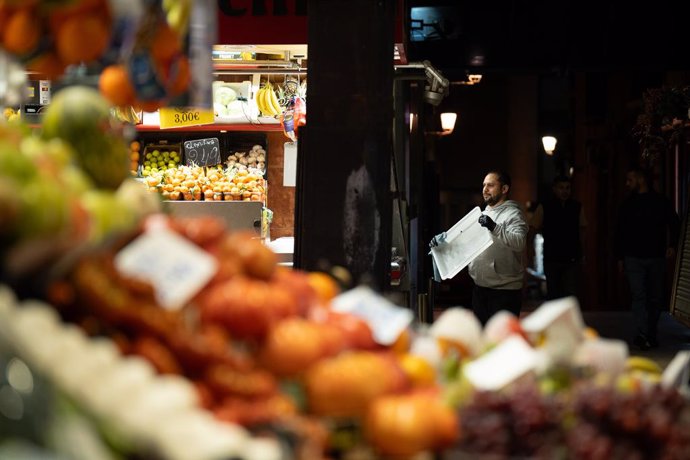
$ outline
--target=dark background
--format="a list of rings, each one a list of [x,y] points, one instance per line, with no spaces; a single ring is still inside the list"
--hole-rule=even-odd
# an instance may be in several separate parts
[[[458,112],[455,131],[447,137],[430,137],[426,140],[438,186],[438,231],[449,227],[481,200],[480,185],[487,169],[506,168],[513,177],[513,197],[528,211],[550,191],[550,182],[556,173],[572,171],[575,198],[583,202],[588,222],[582,301],[585,310],[628,308],[627,287],[611,251],[617,207],[625,196],[624,176],[627,166],[641,163],[641,149],[631,132],[643,107],[642,95],[648,88],[679,87],[690,85],[690,36],[687,25],[690,7],[679,1],[646,2],[642,5],[619,1],[546,2],[542,1],[476,2],[410,1],[407,51],[410,62],[428,60],[452,82],[449,94],[439,107],[429,107],[430,132],[439,128],[433,124],[442,111]],[[670,196],[681,216],[686,212],[682,185],[687,182],[687,172],[674,156],[684,153],[683,147],[680,152],[669,151],[647,164],[653,168],[656,188]],[[465,275],[441,284],[437,302],[452,304],[466,302],[469,292],[456,286],[468,284]],[[547,133],[559,138],[554,157],[545,156],[540,138]],[[470,72],[484,75],[480,84],[471,86],[462,84]],[[419,17],[433,26],[420,26]]]

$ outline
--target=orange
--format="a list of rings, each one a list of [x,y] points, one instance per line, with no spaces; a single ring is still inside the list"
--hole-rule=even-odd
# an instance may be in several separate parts
[[[323,272],[309,272],[307,275],[308,284],[316,291],[318,299],[324,303],[329,303],[340,292],[340,288],[337,282],[329,275]]]
[[[410,348],[411,344],[411,334],[409,329],[404,329],[395,341],[390,347],[391,351],[402,354],[407,352]]]
[[[88,62],[99,58],[105,51],[109,43],[110,37],[110,29],[99,17],[92,15],[75,15],[66,20],[58,30],[55,39],[55,43],[58,54],[65,64],[74,64],[82,62]]]
[[[6,19],[6,23],[2,33],[2,40],[4,48],[10,53],[21,55],[27,54],[35,49],[39,43],[41,33],[40,24],[34,19],[34,11],[30,8],[24,8],[17,11]]]
[[[138,100],[133,103],[134,107],[145,112],[156,112],[159,108],[164,106],[164,101],[156,100],[144,101]]]
[[[54,52],[47,52],[41,54],[27,63],[27,70],[35,72],[41,76],[54,81],[64,73],[65,65]]]
[[[114,106],[127,106],[132,104],[135,99],[135,91],[133,85],[131,84],[127,70],[123,64],[115,64],[107,67],[103,70],[99,78],[99,89],[102,95],[111,102]]]
[[[130,148],[132,151],[139,152],[141,147],[141,146],[140,142],[136,141],[132,141],[130,144]]]
[[[433,366],[428,361],[421,357],[413,354],[406,353],[399,357],[398,361],[403,371],[414,387],[430,386],[434,384],[436,380],[436,372]]]
[[[110,24],[110,12],[108,0],[75,0],[77,1],[66,2],[50,10],[48,18],[48,27],[53,34],[57,34],[57,32],[64,24],[68,20],[73,17],[86,14],[100,18],[105,24]]]
[[[453,352],[457,353],[461,357],[466,357],[470,355],[470,353],[468,349],[463,343],[443,337],[437,338],[437,343],[441,352],[442,356],[446,357],[449,353]]]
[[[181,47],[179,37],[176,31],[171,28],[165,21],[161,21],[150,44],[150,50],[151,56],[156,63],[161,64],[169,61],[177,54],[181,51]]]

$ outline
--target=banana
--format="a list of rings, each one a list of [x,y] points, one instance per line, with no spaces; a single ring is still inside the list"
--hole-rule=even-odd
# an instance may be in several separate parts
[[[662,370],[660,366],[654,361],[648,358],[643,357],[639,356],[630,356],[626,361],[626,370],[631,371],[641,371],[653,374],[661,374]]]
[[[268,89],[268,96],[269,102],[272,107],[274,112],[274,116],[278,116],[282,114],[283,112],[282,108],[279,103],[273,87],[269,84]]]
[[[186,35],[188,29],[188,25],[191,12],[192,0],[163,0],[162,7],[166,14],[166,19],[169,25],[182,37]]]
[[[266,97],[266,91],[264,86],[257,91],[256,98],[257,105],[260,111],[263,116],[270,116],[269,110],[266,104],[265,95]]]
[[[265,109],[264,115],[274,117],[278,115],[278,113],[275,109],[272,103],[270,96],[272,90],[269,83],[264,86],[263,90],[261,97],[263,105]]]
[[[256,91],[255,96],[255,102],[260,114],[264,114],[264,108],[262,102],[262,94],[263,88],[261,88]]]

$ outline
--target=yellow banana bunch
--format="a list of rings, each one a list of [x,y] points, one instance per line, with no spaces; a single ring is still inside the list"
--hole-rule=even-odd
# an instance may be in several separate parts
[[[263,87],[258,90],[255,97],[257,105],[261,113],[265,116],[275,117],[280,115],[282,113],[282,109],[278,101],[274,90],[270,83],[266,83]]]
[[[648,358],[637,356],[630,356],[626,362],[626,371],[641,371],[652,374],[661,374],[662,370],[660,366],[654,361]]]
[[[117,120],[125,123],[136,124],[141,121],[139,116],[132,106],[128,106],[126,107],[112,107],[111,112]]]
[[[268,87],[267,91],[268,95],[267,96],[268,102],[271,106],[276,116],[280,116],[283,112],[282,108],[280,105],[277,97],[273,87],[270,82],[266,84]]]
[[[163,0],[162,7],[166,15],[166,19],[168,23],[178,34],[181,37],[185,36],[187,32],[190,15],[192,4],[192,0]]]
[[[264,102],[265,91],[265,87],[262,87],[256,92],[255,97],[255,101],[258,109],[262,115],[267,116],[269,115],[268,110],[265,105]]]

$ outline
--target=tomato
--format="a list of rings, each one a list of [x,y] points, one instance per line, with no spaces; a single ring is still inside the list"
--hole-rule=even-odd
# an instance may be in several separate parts
[[[397,363],[389,356],[384,354],[365,351],[344,353],[332,358],[319,361],[306,372],[304,377],[305,387],[309,409],[313,414],[337,417],[357,417],[363,415],[371,401],[379,396],[400,391],[407,387],[408,382]]]
[[[159,341],[151,337],[143,336],[135,340],[132,346],[132,352],[148,360],[160,374],[181,374],[181,368],[176,358],[172,352]]]
[[[374,340],[372,331],[367,322],[363,319],[353,314],[340,312],[331,311],[329,315],[328,321],[338,327],[344,334],[346,343],[350,349],[373,350],[381,348]]]
[[[198,304],[202,321],[221,324],[234,336],[243,339],[249,339],[257,341],[262,341],[272,325],[281,319],[296,315],[298,310],[297,304],[293,296],[281,286],[272,285],[264,281],[249,278],[245,276],[237,276],[227,281],[213,286],[199,299]]]
[[[298,304],[300,314],[305,314],[318,300],[317,293],[311,285],[305,272],[295,269],[291,269],[286,267],[278,266],[275,271],[270,281],[274,284],[280,285],[292,293]]]
[[[364,432],[366,437],[378,453],[387,456],[393,456],[397,459],[410,458],[421,452],[441,449],[452,444],[459,437],[459,424],[457,415],[454,410],[442,403],[438,396],[437,392],[420,392],[400,395],[388,395],[382,396],[373,401],[368,410],[364,422]]]
[[[267,280],[273,275],[276,269],[278,259],[276,254],[259,240],[253,232],[249,231],[239,231],[227,235],[222,242],[219,251],[219,257],[222,259],[226,257],[231,258],[236,257],[241,261],[243,270],[248,276],[257,278]]]
[[[292,318],[281,321],[272,328],[265,341],[258,360],[268,369],[279,376],[294,376],[303,372],[309,367],[323,357],[337,353],[342,349],[342,335],[338,346],[338,331],[331,335],[332,330],[330,326],[323,325],[299,318]]]

